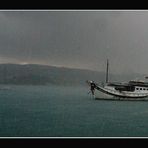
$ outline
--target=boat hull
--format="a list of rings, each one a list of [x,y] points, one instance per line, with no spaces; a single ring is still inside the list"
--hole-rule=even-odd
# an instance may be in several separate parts
[[[141,95],[134,93],[126,93],[110,90],[103,88],[105,87],[97,86],[94,92],[94,98],[96,99],[103,100],[101,99],[106,100],[138,100],[136,101],[143,100],[148,100],[148,94],[139,94]]]

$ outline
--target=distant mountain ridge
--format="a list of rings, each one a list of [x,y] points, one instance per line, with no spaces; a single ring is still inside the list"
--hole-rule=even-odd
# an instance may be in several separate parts
[[[33,64],[19,65],[21,64],[0,64],[0,84],[17,84],[21,85],[25,84],[36,85],[46,85],[50,84],[61,85],[84,85],[86,80],[93,80],[97,82],[104,82],[105,80],[105,72],[101,72],[89,70],[77,69],[61,67],[50,66]],[[131,79],[133,79],[137,77],[141,77],[143,75],[138,74],[120,75],[116,75],[110,74],[109,76],[109,80],[114,81],[127,81]]]

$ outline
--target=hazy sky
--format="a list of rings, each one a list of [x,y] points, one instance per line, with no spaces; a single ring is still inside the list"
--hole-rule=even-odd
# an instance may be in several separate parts
[[[146,74],[148,74],[148,11],[0,11],[0,63],[35,63],[42,64],[77,68],[90,69],[101,71],[105,70],[106,59],[108,58],[110,62],[110,70],[114,73],[121,73],[136,72]]]

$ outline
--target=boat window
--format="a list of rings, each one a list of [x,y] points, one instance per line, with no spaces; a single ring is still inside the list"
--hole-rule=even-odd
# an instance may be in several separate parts
[[[139,89],[142,90],[142,88]]]
[[[136,88],[136,90],[139,90],[139,88]]]

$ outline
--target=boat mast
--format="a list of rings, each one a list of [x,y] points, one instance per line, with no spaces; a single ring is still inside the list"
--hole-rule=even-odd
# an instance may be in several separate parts
[[[109,62],[107,58],[107,62],[106,73],[106,83],[108,83],[108,74]]]

